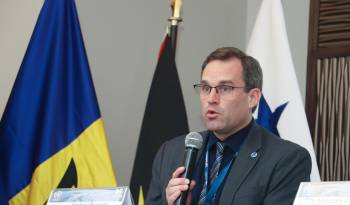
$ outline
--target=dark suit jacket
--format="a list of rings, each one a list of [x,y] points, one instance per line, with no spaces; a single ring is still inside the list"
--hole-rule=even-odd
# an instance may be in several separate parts
[[[219,201],[219,205],[256,205],[260,204],[273,205],[292,205],[300,182],[310,180],[311,166],[311,159],[307,150],[300,146],[288,141],[279,138],[260,126],[253,122],[251,129],[242,145],[238,156],[231,168],[224,185]],[[185,148],[184,143],[185,135],[174,138],[164,143],[159,150],[153,162],[152,177],[150,186],[145,203],[147,205],[159,205],[167,204],[165,190],[173,172],[177,168],[182,165]],[[204,142],[208,132],[201,132]],[[203,152],[204,144],[199,152],[199,155]],[[254,157],[255,151],[258,154]]]

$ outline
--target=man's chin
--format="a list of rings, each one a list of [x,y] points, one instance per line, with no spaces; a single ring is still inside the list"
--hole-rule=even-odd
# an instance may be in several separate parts
[[[207,122],[206,121],[205,126],[209,131],[214,131],[212,132],[218,131],[222,129],[222,125],[221,127],[219,124],[211,122]]]

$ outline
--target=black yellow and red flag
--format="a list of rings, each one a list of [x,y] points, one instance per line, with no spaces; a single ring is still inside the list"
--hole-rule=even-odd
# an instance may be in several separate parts
[[[135,158],[130,185],[134,200],[140,199],[135,203],[141,205],[144,197],[142,193],[147,194],[152,174],[151,172],[153,159],[161,144],[170,139],[178,135],[188,133],[188,125],[186,111],[179,78],[174,57],[173,50],[171,46],[171,37],[167,34],[160,47],[159,58],[153,78],[144,115]]]
[[[103,123],[99,109],[83,41],[74,0],[46,0],[42,8],[3,115],[0,124],[0,204],[23,205],[34,205],[45,204],[52,189],[59,187],[107,187],[116,186],[116,180],[112,166]]]

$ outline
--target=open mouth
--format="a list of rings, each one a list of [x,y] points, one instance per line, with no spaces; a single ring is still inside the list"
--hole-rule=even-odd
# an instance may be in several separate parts
[[[220,114],[214,110],[208,110],[206,114],[207,118],[211,119],[214,118],[215,118]]]

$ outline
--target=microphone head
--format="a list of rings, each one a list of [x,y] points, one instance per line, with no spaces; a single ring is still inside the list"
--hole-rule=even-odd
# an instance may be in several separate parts
[[[203,141],[202,137],[199,133],[195,132],[191,132],[188,134],[187,135],[185,139],[185,145],[186,149],[188,147],[199,149],[200,149],[203,143]]]

